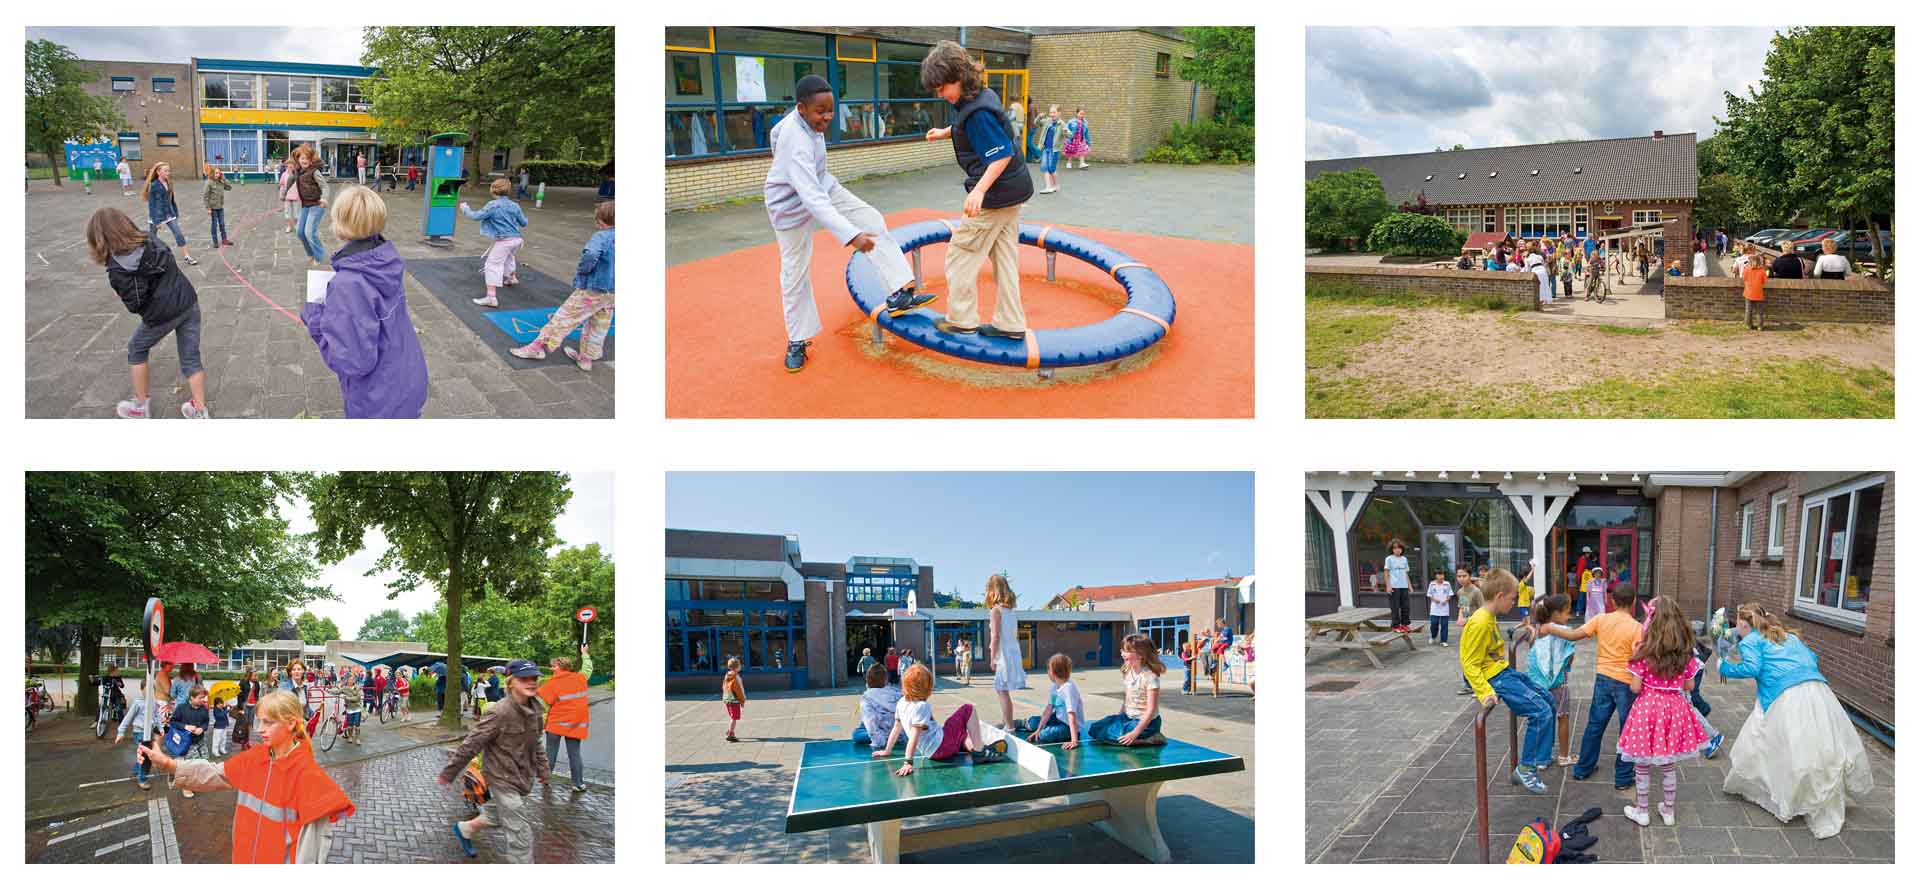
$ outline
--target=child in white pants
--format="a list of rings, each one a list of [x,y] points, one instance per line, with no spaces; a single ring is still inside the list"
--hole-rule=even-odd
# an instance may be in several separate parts
[[[834,95],[825,77],[811,75],[801,78],[795,86],[796,107],[769,131],[773,159],[764,184],[765,203],[781,254],[781,287],[788,346],[785,367],[791,373],[803,369],[810,340],[822,327],[811,283],[810,271],[814,230],[825,227],[839,243],[868,254],[890,295],[885,306],[889,314],[897,317],[934,300],[934,295],[915,293],[912,272],[898,244],[890,237],[881,214],[842,186],[827,170],[824,135],[834,116]]]
[[[210,721],[211,725],[206,734],[210,748],[211,757],[215,759],[225,757],[228,752],[232,723],[228,705],[224,700],[216,699],[212,704]]]

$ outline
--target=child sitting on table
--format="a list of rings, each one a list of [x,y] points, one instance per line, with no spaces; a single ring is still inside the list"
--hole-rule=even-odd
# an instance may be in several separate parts
[[[871,746],[873,739],[889,737],[895,725],[895,713],[903,694],[899,687],[888,685],[886,668],[869,657],[863,660],[870,663],[864,675],[867,686],[860,703],[860,723],[853,729],[852,742],[857,745]]]
[[[963,752],[971,753],[974,765],[1006,760],[1008,744],[1004,738],[983,744],[979,721],[970,703],[963,703],[943,722],[936,722],[929,700],[933,684],[932,673],[923,665],[913,665],[902,675],[902,697],[896,708],[896,721],[883,748],[872,753],[875,758],[891,757],[894,744],[904,732],[906,738],[905,761],[895,774],[904,777],[913,773],[916,758],[946,762]]]
[[[1137,744],[1165,744],[1158,712],[1159,678],[1165,669],[1149,637],[1137,633],[1128,635],[1122,643],[1123,669],[1125,680],[1125,696],[1121,713],[1102,718],[1086,728],[1092,741],[1125,746]]]
[[[1080,692],[1071,679],[1072,662],[1069,656],[1057,652],[1049,659],[1047,670],[1053,685],[1048,704],[1041,714],[1019,723],[1019,729],[1030,733],[1027,740],[1038,744],[1065,743],[1062,750],[1069,750],[1078,746],[1083,731],[1084,709]]]

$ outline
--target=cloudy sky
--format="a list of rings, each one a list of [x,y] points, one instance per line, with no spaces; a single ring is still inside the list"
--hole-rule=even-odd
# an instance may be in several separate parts
[[[28,27],[27,40],[47,39],[67,47],[81,59],[184,64],[193,57],[356,65],[361,63],[361,29],[352,27],[98,27]]]
[[[385,585],[397,575],[393,572],[366,578],[365,574],[386,550],[386,538],[376,531],[365,536],[365,549],[337,565],[324,567],[316,582],[319,586],[330,586],[340,600],[315,602],[308,607],[315,615],[333,620],[348,640],[354,637],[367,616],[394,607],[409,617],[432,607],[440,594],[429,585],[389,601]],[[612,473],[572,473],[569,486],[574,495],[556,522],[556,531],[564,547],[579,547],[598,542],[605,553],[614,553]],[[316,528],[303,500],[282,504],[282,516],[289,521],[293,533],[308,533]]]
[[[1774,28],[1545,28],[1407,29],[1308,28],[1306,158],[1312,160],[1367,155],[1424,152],[1457,144],[1478,148],[1552,141],[1649,135],[1652,131],[1713,133],[1715,113],[1724,113],[1724,91],[1741,95],[1758,83]]]

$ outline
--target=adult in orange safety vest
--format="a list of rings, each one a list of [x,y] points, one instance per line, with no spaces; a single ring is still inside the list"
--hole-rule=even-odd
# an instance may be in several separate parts
[[[565,740],[573,792],[583,792],[587,790],[583,780],[583,764],[581,760],[581,742],[588,737],[590,720],[587,677],[592,674],[592,664],[587,645],[581,645],[582,671],[576,673],[571,658],[557,656],[549,662],[554,675],[539,687],[538,694],[548,707],[545,735],[546,756],[550,766],[557,766],[556,758],[561,741]]]
[[[156,746],[140,750],[155,769],[174,772],[174,786],[193,791],[236,790],[237,800],[232,830],[234,863],[319,863],[327,860],[332,824],[354,814],[354,804],[315,760],[305,728],[301,704],[291,693],[275,690],[258,700],[256,722],[267,744],[250,748],[219,764],[204,760],[174,760]]]

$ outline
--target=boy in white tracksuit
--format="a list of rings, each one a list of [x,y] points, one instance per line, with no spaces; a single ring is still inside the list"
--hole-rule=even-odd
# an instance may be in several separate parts
[[[786,370],[797,373],[805,366],[807,346],[822,327],[811,284],[810,271],[814,229],[825,228],[842,244],[869,256],[890,294],[885,308],[896,317],[936,299],[932,294],[915,294],[912,271],[898,244],[889,235],[882,215],[841,185],[827,170],[824,134],[833,120],[835,99],[830,84],[817,74],[801,78],[795,86],[796,107],[776,124],[768,134],[773,159],[764,184],[765,203],[781,254],[781,285],[787,341]]]

